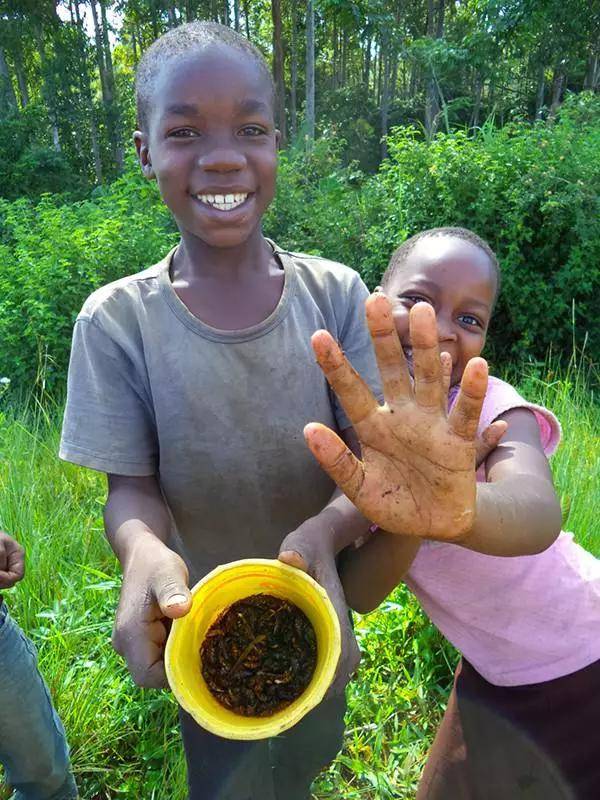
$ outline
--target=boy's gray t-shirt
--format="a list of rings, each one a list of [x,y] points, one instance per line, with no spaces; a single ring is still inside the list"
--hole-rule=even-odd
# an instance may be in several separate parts
[[[185,558],[192,583],[219,564],[246,557],[276,557],[282,538],[326,505],[335,487],[308,450],[303,438],[303,425],[314,420],[341,431],[351,425],[329,388],[315,360],[309,340],[313,332],[324,327],[338,340],[353,365],[378,394],[379,377],[365,321],[364,302],[369,293],[356,272],[344,266],[318,257],[287,253],[273,246],[285,273],[283,294],[274,312],[260,324],[244,330],[223,331],[210,327],[191,314],[172,288],[169,273],[173,252],[155,266],[101,288],[89,297],[75,323],[60,458],[104,472],[132,476],[157,475],[174,522],[169,545]]]

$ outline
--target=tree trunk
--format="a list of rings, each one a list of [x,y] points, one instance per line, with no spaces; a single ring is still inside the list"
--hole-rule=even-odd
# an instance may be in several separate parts
[[[538,66],[537,75],[536,106],[535,117],[536,120],[541,120],[543,114],[545,94],[545,68],[543,62]]]
[[[54,82],[50,74],[50,69],[48,63],[43,30],[41,21],[37,20],[35,26],[35,36],[37,43],[40,60],[42,75],[42,94],[45,101],[51,126],[53,145],[56,152],[61,152],[61,146],[58,128],[58,124],[54,91]]]
[[[473,93],[474,99],[473,104],[473,108],[470,127],[474,130],[479,126],[479,121],[481,105],[483,83],[480,69],[476,69],[474,80],[474,86]]]
[[[246,32],[246,36],[249,41],[251,41],[250,28],[249,8],[248,4],[248,0],[243,0],[243,7],[245,23]]]
[[[383,81],[380,114],[381,112],[381,159],[387,158],[388,153],[386,136],[388,132],[389,98],[389,90],[391,66],[390,61],[390,55],[388,51],[388,44],[386,41],[384,47],[382,44],[382,50],[381,59],[383,63]]]
[[[14,63],[19,91],[21,107],[23,109],[28,105],[30,101],[28,88],[23,64],[21,51],[19,50],[15,55]]]
[[[239,0],[234,0],[234,28],[238,33],[240,29],[240,15]]]
[[[8,65],[4,54],[4,50],[0,46],[0,115],[5,116],[12,110],[16,110],[17,106],[17,101],[9,71]]]
[[[133,26],[131,35],[132,39],[132,47],[133,55],[134,69],[137,69],[138,61],[139,61],[137,45],[137,39],[136,35],[135,26]]]
[[[443,38],[444,25],[445,7],[445,0],[439,0],[436,35],[437,39]]]
[[[315,134],[315,62],[314,39],[314,0],[307,0],[306,23],[306,128],[307,142],[309,149],[312,144]]]
[[[82,93],[86,108],[89,112],[90,133],[94,166],[94,172],[97,184],[101,184],[103,178],[97,126],[94,109],[90,82],[87,70],[87,62],[84,42],[87,38],[79,10],[79,5],[76,1],[75,6],[76,23],[79,30],[79,55],[82,86]]]
[[[591,51],[588,58],[585,78],[583,86],[584,90],[596,91],[600,83],[600,53],[597,51]]]
[[[371,37],[368,35],[366,39],[365,47],[364,60],[364,64],[363,81],[367,89],[367,94],[369,90],[370,81],[371,59]]]
[[[102,31],[102,39],[104,47],[105,62],[106,66],[107,86],[109,89],[109,99],[107,105],[111,120],[112,137],[113,145],[113,153],[118,174],[122,173],[124,168],[124,152],[120,129],[120,113],[116,89],[108,31],[108,27],[106,11],[106,0],[98,0],[101,9]]]
[[[561,96],[563,87],[565,80],[565,74],[562,67],[555,67],[552,88],[552,95],[551,104],[548,117],[551,121],[555,118],[561,103]]]
[[[438,92],[433,63],[429,63],[426,85],[425,127],[427,139],[431,139],[436,132],[440,108],[439,107]],[[428,0],[427,35],[430,38],[442,38],[443,32],[443,15],[444,5],[443,0],[440,0],[437,27],[436,25],[434,0]],[[441,18],[442,26],[439,25]]]
[[[276,122],[281,135],[281,146],[285,147],[287,139],[285,104],[284,59],[283,50],[281,9],[280,0],[271,0],[271,7],[273,26],[273,74],[276,92],[275,105],[275,110]]]
[[[331,39],[333,55],[332,62],[331,84],[331,88],[335,91],[337,88],[338,83],[337,78],[338,73],[339,45],[339,41],[337,25],[337,15],[333,14],[332,31],[332,41]]]
[[[185,10],[186,22],[192,22],[195,18],[195,14],[193,6],[194,5],[190,0],[186,0],[185,5]]]
[[[153,39],[157,39],[159,36],[159,29],[157,12],[156,5],[156,0],[150,0],[149,6],[150,8],[150,17],[153,34]],[[93,8],[95,4],[95,0],[91,0],[92,8]]]
[[[290,98],[290,127],[292,140],[297,135],[297,81],[298,63],[297,40],[297,11],[296,6],[297,0],[291,0],[291,28],[290,69],[291,75]]]
[[[174,2],[170,2],[167,8],[167,12],[168,18],[169,28],[173,28],[177,26],[178,23],[175,8]]]

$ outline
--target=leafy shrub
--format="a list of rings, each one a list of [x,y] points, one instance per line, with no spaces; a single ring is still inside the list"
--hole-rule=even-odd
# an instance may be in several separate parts
[[[542,358],[551,344],[555,351],[571,350],[573,337],[581,344],[588,335],[588,350],[596,360],[600,353],[600,319],[593,309],[600,290],[600,137],[600,98],[581,95],[565,104],[558,123],[514,124],[499,130],[488,124],[471,139],[464,131],[439,135],[428,145],[414,129],[395,129],[389,139],[390,157],[375,176],[367,177],[355,163],[343,166],[344,140],[322,137],[308,155],[296,146],[281,154],[277,198],[264,219],[265,233],[287,248],[331,257],[357,269],[372,288],[377,283],[393,250],[407,237],[423,229],[443,225],[464,225],[484,236],[498,253],[503,275],[503,289],[487,352],[495,361],[504,362],[518,358]],[[177,241],[176,228],[154,185],[144,181],[132,159],[124,176],[109,186],[96,189],[88,200],[69,202],[57,195],[43,195],[40,200],[0,200],[0,375],[12,378],[16,387],[29,386],[42,362],[48,385],[60,386],[64,381],[73,322],[86,296],[100,285],[153,264]]]
[[[600,98],[579,96],[565,104],[558,124],[510,124],[499,130],[488,124],[472,139],[463,132],[439,135],[428,145],[412,129],[396,129],[389,140],[390,159],[384,163],[370,191],[379,199],[377,217],[366,238],[363,276],[372,285],[376,283],[391,251],[407,237],[427,228],[445,225],[458,225],[470,228],[490,242],[502,265],[503,291],[492,328],[491,351],[500,360],[527,354],[542,356],[550,345],[570,351],[574,333],[581,345],[587,333],[592,354],[600,354],[600,323],[594,309],[600,289],[600,122]]]

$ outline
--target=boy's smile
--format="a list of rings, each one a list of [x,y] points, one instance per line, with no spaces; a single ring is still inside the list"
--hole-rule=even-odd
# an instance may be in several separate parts
[[[418,241],[408,255],[405,262],[397,268],[383,289],[394,304],[394,320],[412,376],[412,349],[410,345],[408,318],[410,309],[415,303],[423,301],[432,304],[436,313],[440,352],[448,352],[452,359],[452,385],[459,383],[468,360],[479,355],[483,348],[496,294],[496,278],[494,269],[486,253],[470,242],[447,235],[424,237]]]
[[[275,194],[278,133],[275,129],[271,88],[255,62],[245,54],[220,44],[210,44],[203,48],[169,60],[161,69],[156,80],[148,131],[136,133],[135,137],[142,168],[147,177],[156,177],[163,199],[174,215],[183,237],[190,235],[213,247],[234,247],[243,243],[260,228],[260,219]]]

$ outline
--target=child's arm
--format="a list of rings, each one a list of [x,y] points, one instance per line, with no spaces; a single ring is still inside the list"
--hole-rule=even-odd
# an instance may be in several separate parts
[[[0,589],[7,589],[12,587],[23,578],[25,566],[25,555],[23,547],[13,538],[7,533],[0,531]]]
[[[340,562],[340,577],[348,604],[351,608],[363,614],[373,610],[390,594],[403,579],[410,568],[420,546],[420,539],[391,533],[377,529],[360,548],[348,548],[342,555]],[[506,421],[496,421],[489,426],[478,439],[476,445],[476,466],[481,465],[496,447],[506,431],[507,425]]]
[[[361,548],[346,550],[342,556],[340,566],[340,577],[348,605],[359,613],[365,614],[376,608],[397,586],[408,571],[420,547],[420,539],[377,530]]]
[[[171,525],[171,519],[155,476],[136,477],[108,475],[109,494],[104,512],[105,528],[108,540],[122,566],[123,580],[113,634],[113,645],[126,661],[131,674],[137,684],[144,687],[159,688],[167,684],[163,658],[167,632],[163,619],[181,617],[190,609],[190,596],[188,585],[188,571],[182,559],[165,544]]]
[[[535,555],[550,546],[560,532],[562,519],[560,504],[553,485],[551,472],[541,444],[538,424],[533,413],[525,408],[517,408],[504,413],[500,418],[509,424],[501,444],[486,460],[487,483],[478,483],[475,519],[472,528],[459,543],[463,546],[482,553],[499,556]]]
[[[552,542],[560,530],[560,511],[539,443],[535,445],[533,429],[520,420],[513,439],[491,463],[490,477],[494,484],[475,485],[475,436],[487,385],[487,366],[482,359],[472,359],[465,370],[458,399],[447,417],[434,309],[428,304],[418,303],[409,312],[414,366],[414,385],[410,379],[393,320],[391,305],[385,297],[376,295],[367,300],[367,317],[384,386],[385,405],[381,407],[361,378],[355,373],[329,334],[321,332],[312,337],[317,359],[351,419],[359,437],[363,455],[362,462],[352,455],[335,434],[322,425],[308,425],[305,434],[310,448],[323,467],[365,515],[389,532],[458,543],[495,555],[512,555],[538,552]]]

